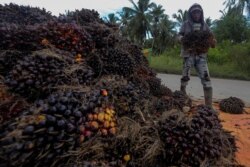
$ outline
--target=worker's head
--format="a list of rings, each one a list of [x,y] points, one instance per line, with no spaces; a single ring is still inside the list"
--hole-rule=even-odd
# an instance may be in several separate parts
[[[198,22],[196,23],[201,22],[202,22],[203,18],[203,10],[199,4],[195,4],[191,6],[189,10],[189,13],[193,22]]]

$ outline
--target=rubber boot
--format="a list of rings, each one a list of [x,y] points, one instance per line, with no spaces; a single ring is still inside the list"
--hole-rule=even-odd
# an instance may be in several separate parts
[[[183,92],[186,96],[186,86],[182,86],[181,84],[180,91]]]
[[[204,92],[205,105],[210,106],[212,108],[213,108],[212,105],[212,87],[205,87],[203,88]]]

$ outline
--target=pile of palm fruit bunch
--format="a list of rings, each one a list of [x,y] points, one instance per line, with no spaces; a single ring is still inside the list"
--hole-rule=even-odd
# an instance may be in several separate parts
[[[147,59],[143,55],[141,47],[135,44],[119,35],[118,27],[104,23],[96,11],[84,9],[62,14],[58,17],[49,17],[48,13],[36,8],[21,6],[12,4],[1,6],[1,10],[11,12],[11,14],[0,13],[0,18],[4,18],[5,23],[0,25],[0,119],[0,166],[73,166],[94,166],[125,166],[129,167],[156,166],[197,166],[201,165],[210,166],[222,165],[231,166],[237,165],[234,155],[236,151],[235,140],[231,134],[223,129],[216,113],[205,106],[199,107],[193,107],[190,98],[178,91],[173,92],[166,86],[161,84],[161,80],[156,77],[156,73],[149,67]],[[24,25],[18,22],[21,16],[27,23]],[[27,11],[25,16],[19,15],[19,11]],[[38,15],[36,20],[28,15]],[[25,20],[29,18],[33,20]]]
[[[34,7],[19,5],[12,3],[8,4],[6,4],[4,5],[0,4],[1,18],[1,24],[9,23],[21,25],[26,25],[40,23],[47,22],[48,20],[52,20],[57,18],[53,16],[52,16],[50,12],[46,11],[46,9],[42,9]]]
[[[228,97],[230,98],[222,99],[219,103],[220,110],[221,110],[228,113],[237,114],[242,114],[244,111],[245,104],[244,103],[240,98],[234,97]]]
[[[213,34],[212,36],[211,32],[205,31],[193,31],[187,34],[183,37],[182,42],[184,49],[188,51],[189,53],[198,54],[206,53],[211,46],[212,43],[211,43],[213,39]]]
[[[76,25],[72,24],[65,24],[54,22],[48,22],[44,23],[26,26],[14,25],[3,25],[0,30],[1,44],[0,50],[4,50],[9,49],[14,49],[22,51],[34,51],[46,48],[50,46],[68,51],[76,55],[80,53],[86,55],[93,49],[93,45],[89,34],[82,28]]]

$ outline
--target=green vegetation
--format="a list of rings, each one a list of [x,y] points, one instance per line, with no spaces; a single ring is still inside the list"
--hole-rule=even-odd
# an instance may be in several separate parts
[[[208,55],[208,62],[210,73],[212,77],[229,78],[235,79],[250,80],[250,42],[246,43],[237,44],[233,44],[227,41],[221,43],[215,48],[209,50]],[[182,59],[180,56],[180,47],[176,47],[169,50],[158,56],[151,56],[148,58],[150,62],[150,66],[156,70],[156,71],[161,72],[176,74],[181,74],[182,68]],[[192,74],[196,76],[196,73],[193,69]]]

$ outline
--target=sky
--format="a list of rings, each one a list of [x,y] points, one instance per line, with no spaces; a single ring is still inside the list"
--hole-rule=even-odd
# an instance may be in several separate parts
[[[48,11],[52,12],[52,14],[57,16],[61,13],[66,13],[64,12],[68,10],[73,11],[76,9],[80,9],[84,8],[89,9],[93,9],[99,12],[100,16],[103,17],[110,13],[118,12],[122,7],[132,7],[132,4],[127,0],[0,0],[0,4],[7,4],[11,2],[21,5],[29,5],[35,7],[45,8]],[[203,7],[204,13],[204,17],[206,18],[210,17],[212,20],[220,18],[221,14],[219,11],[224,9],[223,2],[226,0],[151,0],[151,2],[155,2],[158,5],[162,5],[165,10],[165,14],[168,14],[171,18],[173,13],[177,13],[178,9],[187,10],[193,3],[199,3]],[[137,3],[137,0],[133,1]]]

